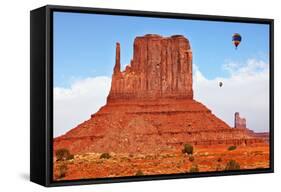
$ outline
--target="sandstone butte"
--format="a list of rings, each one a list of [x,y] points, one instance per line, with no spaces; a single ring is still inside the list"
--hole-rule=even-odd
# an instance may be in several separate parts
[[[106,105],[102,107],[86,121],[61,136],[54,139],[54,150],[61,148],[67,148],[71,153],[80,154],[91,152],[140,153],[144,153],[159,152],[171,149],[176,149],[187,143],[198,145],[210,146],[215,145],[249,145],[266,142],[263,136],[259,136],[252,131],[246,128],[246,120],[239,117],[239,113],[235,114],[235,127],[233,128],[214,115],[211,110],[199,102],[193,99],[192,76],[192,51],[188,39],[181,35],[174,35],[170,37],[164,37],[153,34],[146,34],[148,35],[136,37],[134,41],[133,53],[133,57],[129,65],[121,72],[120,51],[120,44],[116,43],[116,59],[113,71],[111,87],[107,100]]]

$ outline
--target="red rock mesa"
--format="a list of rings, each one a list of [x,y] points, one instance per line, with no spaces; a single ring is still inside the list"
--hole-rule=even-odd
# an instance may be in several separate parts
[[[181,147],[185,143],[191,143],[195,145],[217,145],[221,144],[248,145],[254,143],[264,142],[262,138],[255,137],[255,135],[250,133],[245,127],[238,114],[235,129],[232,128],[223,121],[216,117],[207,107],[193,99],[192,78],[192,53],[190,43],[184,36],[176,35],[169,37],[165,37],[149,34],[141,37],[136,37],[134,42],[133,55],[131,62],[124,71],[121,71],[120,44],[116,43],[116,59],[113,71],[111,89],[107,99],[106,105],[100,108],[98,112],[92,115],[91,118],[84,122],[60,137],[54,139],[54,150],[61,148],[67,148],[73,153],[98,152],[124,152],[135,153],[158,152]]]

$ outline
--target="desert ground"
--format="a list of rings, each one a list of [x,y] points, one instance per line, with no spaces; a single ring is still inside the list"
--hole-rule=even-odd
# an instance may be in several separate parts
[[[188,174],[196,172],[224,171],[233,170],[239,170],[263,168],[269,168],[269,147],[266,145],[261,145],[245,146],[240,146],[234,147],[222,145],[212,146],[194,146],[193,154],[187,154],[180,150],[173,150],[156,154],[152,154],[104,153],[91,153],[72,155],[71,158],[56,160],[53,167],[54,175],[53,179],[58,181],[63,180],[89,179],[98,178],[104,178],[130,176],[154,175],[171,174]]]

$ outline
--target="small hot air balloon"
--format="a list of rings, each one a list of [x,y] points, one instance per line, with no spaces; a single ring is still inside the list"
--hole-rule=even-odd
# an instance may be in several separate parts
[[[222,87],[223,83],[221,82],[219,82],[219,87]]]
[[[232,41],[235,46],[236,50],[238,46],[242,40],[242,38],[240,34],[236,33],[234,33],[232,37]]]

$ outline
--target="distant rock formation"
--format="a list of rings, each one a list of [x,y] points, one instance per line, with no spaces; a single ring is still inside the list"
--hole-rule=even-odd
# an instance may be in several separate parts
[[[240,116],[239,112],[235,112],[234,117],[234,128],[239,129],[243,129],[247,132],[249,133],[247,134],[253,137],[262,139],[266,142],[269,143],[269,132],[255,132],[247,128],[246,122],[246,118],[244,118],[240,117]]]
[[[247,128],[246,125],[246,119],[241,117],[240,118],[239,112],[235,112],[234,117],[234,128]]]
[[[120,44],[116,43],[116,59],[113,71],[111,89],[107,99],[106,105],[100,108],[98,112],[92,115],[90,119],[82,123],[68,132],[66,134],[54,139],[54,150],[61,148],[67,148],[73,153],[98,152],[124,152],[132,153],[136,152],[141,153],[163,151],[176,148],[182,148],[183,143],[190,143],[196,145],[247,145],[264,142],[263,140],[254,136],[253,134],[249,134],[249,130],[241,128],[247,125],[237,117],[237,128],[232,128],[223,121],[214,115],[207,107],[193,99],[192,80],[192,51],[188,40],[184,37],[180,35],[176,35],[169,37],[162,37],[158,35],[149,34],[141,37],[136,37],[134,44],[133,58],[124,71],[121,71]]]

